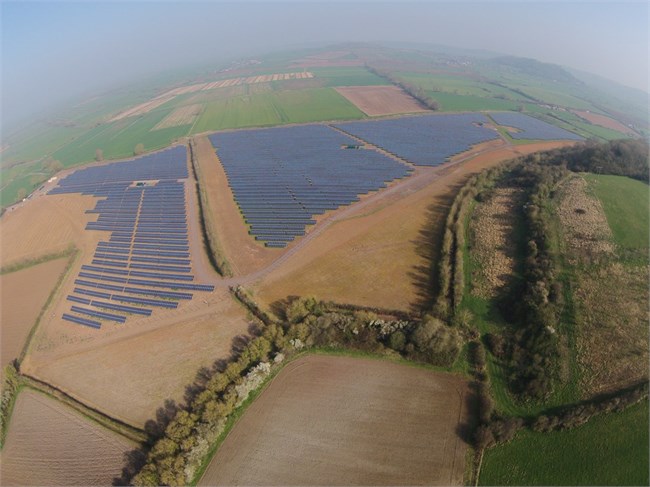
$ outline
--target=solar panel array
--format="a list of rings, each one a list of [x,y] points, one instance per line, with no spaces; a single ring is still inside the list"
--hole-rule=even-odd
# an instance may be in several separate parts
[[[430,115],[371,121],[340,123],[336,127],[350,134],[385,150],[416,165],[423,166],[436,166],[443,163],[455,155],[466,151],[473,145],[498,138],[496,131],[483,125],[490,122],[484,115],[476,113],[458,114]]]
[[[358,144],[355,140],[327,126],[318,124],[289,127],[239,131],[215,134],[210,137],[225,170],[236,201],[246,221],[250,226],[250,234],[269,247],[282,248],[297,237],[305,234],[307,226],[315,223],[315,216],[359,200],[359,196],[384,187],[391,181],[408,176],[413,169],[373,150],[344,148],[344,146]]]
[[[518,132],[508,134],[514,139],[556,140],[584,140],[583,138],[573,133],[540,120],[521,113],[513,112],[504,112],[502,113],[491,113],[490,116],[498,124],[504,126],[511,127],[521,130]]]
[[[86,230],[109,232],[109,238],[98,243],[91,263],[82,265],[75,283],[74,293],[66,297],[72,303],[70,313],[64,313],[62,317],[66,321],[100,329],[102,321],[124,323],[129,315],[150,316],[154,307],[175,309],[181,300],[193,299],[192,291],[212,291],[215,286],[193,283],[194,277],[191,273],[191,262],[188,237],[184,179],[188,178],[185,147],[180,146],[134,160],[81,169],[64,178],[48,194],[78,193],[100,197],[94,208],[85,212],[98,215],[97,221],[87,223]]]

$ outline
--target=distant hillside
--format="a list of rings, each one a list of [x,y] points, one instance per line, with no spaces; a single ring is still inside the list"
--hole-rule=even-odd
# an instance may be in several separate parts
[[[561,82],[583,84],[583,83],[562,67],[554,64],[540,62],[534,59],[511,56],[503,56],[492,59],[495,64],[512,68],[517,70],[526,75],[545,80],[555,82]]]

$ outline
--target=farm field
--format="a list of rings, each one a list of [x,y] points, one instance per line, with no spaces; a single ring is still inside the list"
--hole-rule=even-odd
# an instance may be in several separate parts
[[[294,91],[279,91],[231,98],[208,103],[192,130],[192,134],[219,130],[293,123],[302,123],[314,121],[358,119],[365,116],[355,106],[331,88],[316,88]]]
[[[142,143],[145,151],[150,151],[162,148],[171,144],[174,140],[186,136],[191,126],[187,125],[151,130],[172,112],[171,108],[161,107],[140,117],[132,118],[125,118],[109,124],[101,125],[87,132],[69,144],[54,152],[53,157],[62,162],[65,167],[76,165],[85,162],[95,161],[96,149],[102,149],[104,159],[114,159],[125,158],[133,156],[135,146]]]
[[[585,178],[593,192],[601,201],[616,243],[624,248],[637,249],[647,249],[649,245],[648,234],[650,227],[650,211],[647,204],[650,197],[650,192],[648,184],[621,176],[615,176],[587,174]]]
[[[282,267],[274,270],[253,288],[260,300],[268,305],[292,295],[315,295],[322,299],[375,307],[379,302],[383,307],[407,310],[419,310],[431,300],[430,268],[437,259],[443,222],[449,205],[457,189],[470,175],[519,155],[566,145],[567,143],[552,142],[513,147],[501,147],[490,145],[491,149],[463,163],[445,166],[435,170],[420,168],[410,179],[419,180],[418,175],[426,172],[422,186],[412,187],[406,185],[403,190],[344,220],[336,222],[284,262]],[[481,151],[479,146],[471,152]]]
[[[418,485],[462,485],[465,462],[466,445],[457,432],[467,420],[467,383],[458,377],[380,360],[313,355],[300,358],[286,366],[242,416],[213,458],[199,485]]]
[[[133,449],[136,445],[124,438],[79,415],[63,404],[42,394],[29,389],[25,389],[19,392],[5,444],[0,455],[2,467],[0,480],[3,485],[111,485],[114,478],[120,476],[125,453]]]
[[[68,258],[61,258],[9,273],[0,275],[0,322],[1,326],[0,333],[0,356],[2,360],[1,366],[3,367],[19,356],[31,329],[68,262]]]
[[[620,122],[610,117],[598,113],[594,113],[587,111],[574,110],[573,113],[593,124],[629,135],[636,136],[636,132]]]
[[[221,290],[208,296],[205,303],[197,301],[177,312],[158,313],[145,322],[133,321],[100,335],[93,330],[78,330],[71,324],[57,328],[47,323],[41,327],[35,339],[36,345],[21,367],[28,373],[59,387],[81,401],[134,426],[142,427],[148,419],[155,418],[156,411],[167,400],[182,401],[186,385],[192,383],[200,367],[211,367],[215,360],[229,357],[235,336],[247,334],[249,323],[244,310],[232,300],[227,291]]]
[[[647,485],[649,468],[648,399],[620,413],[611,413],[594,418],[584,425],[569,431],[556,431],[542,434],[523,430],[510,443],[489,449],[483,459],[479,485]]]
[[[398,87],[394,86],[379,86],[367,86],[339,87],[335,90],[345,97],[364,113],[369,116],[375,116],[405,113],[427,112],[418,102]]]
[[[2,239],[0,243],[1,257],[3,266],[14,264],[47,255],[65,251],[72,245],[82,249],[100,237],[84,231],[86,223],[92,219],[91,215],[85,215],[84,210],[93,206],[94,197],[77,195],[71,196],[45,196],[40,194],[27,203],[11,210],[2,217]]]

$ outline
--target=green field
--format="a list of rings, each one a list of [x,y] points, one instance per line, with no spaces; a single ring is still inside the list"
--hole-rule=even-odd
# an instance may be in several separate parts
[[[98,126],[54,153],[53,157],[62,162],[65,167],[94,160],[96,148],[102,149],[105,159],[125,158],[133,155],[134,149],[137,144],[142,143],[146,151],[162,148],[170,144],[174,139],[185,136],[189,130],[189,125],[151,131],[154,126],[169,114],[171,110],[160,108],[140,117],[131,117],[108,124]]]
[[[207,104],[205,109],[194,126],[192,133],[197,133],[227,129],[295,123],[299,123],[343,119],[357,119],[365,117],[354,105],[331,88],[316,88],[304,90],[272,92],[247,96],[242,96],[221,100],[216,100]]]
[[[617,245],[630,249],[647,249],[649,245],[649,236],[650,226],[649,222],[650,212],[649,208],[650,196],[649,185],[643,182],[620,176],[585,174],[585,178],[594,193],[602,203],[607,219]]]
[[[487,450],[484,457],[479,481],[479,485],[648,485],[649,454],[648,413],[648,400],[631,407],[624,412],[607,414],[593,418],[587,424],[572,430],[546,433],[537,433],[526,430],[521,432],[510,443]]]
[[[446,112],[469,111],[495,110],[502,111],[513,111],[517,110],[521,103],[515,101],[469,95],[462,95],[447,93],[430,91],[426,91],[426,94],[435,100],[440,104],[440,111]]]
[[[387,80],[372,73],[363,67],[336,67],[332,68],[310,68],[309,71],[313,72],[316,79],[323,79],[326,86],[359,86],[382,85],[386,85],[390,84]]]

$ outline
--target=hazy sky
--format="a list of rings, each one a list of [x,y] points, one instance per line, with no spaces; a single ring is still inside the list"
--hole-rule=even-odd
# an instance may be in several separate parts
[[[354,2],[276,1],[202,2],[124,1],[102,2],[37,2],[1,0],[2,59],[2,114],[5,122],[14,121],[80,95],[128,82],[145,74],[248,54],[262,53],[287,46],[298,47],[305,43],[353,41],[409,41],[481,49],[534,58],[591,72],[648,92],[648,40],[649,10],[647,1],[543,1],[486,1]]]

